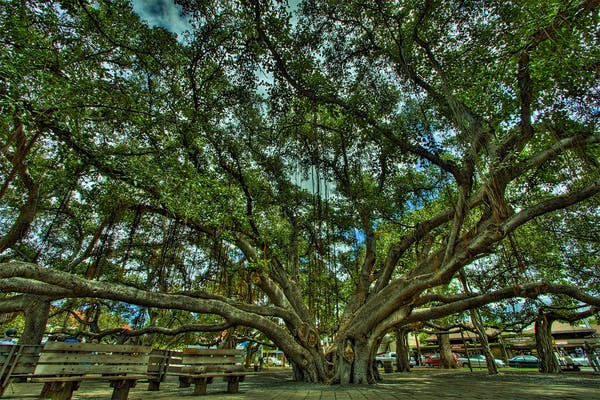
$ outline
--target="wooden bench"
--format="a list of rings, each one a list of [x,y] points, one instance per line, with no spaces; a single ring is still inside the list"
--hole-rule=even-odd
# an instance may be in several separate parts
[[[137,381],[148,377],[147,371],[149,356],[151,348],[147,346],[82,343],[48,342],[43,348],[33,374],[31,381],[46,383],[39,398],[50,398],[54,400],[68,400],[72,398],[73,392],[78,389],[81,382],[85,380],[107,380],[113,388],[112,400],[127,400],[130,388],[134,387]]]
[[[207,393],[207,385],[213,382],[214,377],[222,377],[228,383],[227,390],[228,393],[237,393],[239,389],[239,382],[244,380],[246,373],[242,364],[243,351],[231,349],[209,349],[187,348],[183,350],[181,364],[180,366],[173,366],[173,369],[177,368],[179,371],[171,373],[179,376],[180,383],[180,387],[188,387],[194,384],[194,394],[203,395]]]
[[[157,349],[153,349],[150,354],[147,371],[148,375],[148,391],[158,391],[160,388],[160,383],[163,382],[168,374],[173,374],[180,372],[182,360],[182,351],[178,350]]]
[[[18,345],[2,344],[0,347],[0,395],[1,397],[13,379],[27,379],[33,375],[42,347],[41,345]]]

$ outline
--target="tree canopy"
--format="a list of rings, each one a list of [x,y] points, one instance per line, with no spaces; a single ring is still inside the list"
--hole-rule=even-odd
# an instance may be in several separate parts
[[[297,4],[266,0],[218,1],[178,1],[190,22],[190,31],[181,37],[141,22],[127,1],[18,1],[0,4],[0,25],[4,33],[0,58],[0,125],[2,134],[0,236],[0,312],[23,311],[30,293],[66,310],[81,304],[89,330],[98,330],[98,309],[130,316],[129,323],[151,331],[222,331],[233,327],[244,333],[259,332],[284,351],[293,364],[296,378],[308,381],[372,382],[371,360],[380,337],[390,330],[512,298],[536,298],[553,294],[567,297],[579,305],[598,306],[599,87],[598,1],[366,1],[302,1]],[[469,278],[470,291],[452,289],[460,273]]]

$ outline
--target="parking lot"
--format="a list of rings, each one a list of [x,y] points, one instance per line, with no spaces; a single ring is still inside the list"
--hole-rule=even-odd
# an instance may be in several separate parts
[[[545,375],[532,371],[508,371],[495,376],[490,376],[483,370],[469,371],[463,368],[455,370],[442,370],[434,368],[416,368],[410,373],[396,373],[382,374],[383,381],[375,385],[321,385],[292,382],[290,369],[273,368],[247,377],[240,385],[240,392],[236,394],[226,394],[226,384],[218,379],[208,387],[208,396],[201,396],[208,400],[263,399],[268,400],[339,400],[374,399],[378,400],[481,399],[533,399],[537,400],[554,399],[600,399],[600,376],[594,374],[590,371],[552,375]],[[183,389],[179,388],[176,378],[168,378],[157,392],[146,392],[147,383],[141,382],[131,390],[129,400],[139,400],[197,398],[189,388]],[[107,383],[91,382],[83,382],[80,389],[76,391],[73,399],[95,400],[100,399],[110,399],[111,389]],[[2,399],[37,399],[41,389],[41,384],[17,383],[10,386]]]

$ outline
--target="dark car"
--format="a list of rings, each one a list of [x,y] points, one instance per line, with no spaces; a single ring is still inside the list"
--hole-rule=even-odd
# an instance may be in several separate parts
[[[508,360],[509,367],[513,367],[517,368],[528,367],[535,368],[539,366],[539,361],[537,357],[530,355],[518,355]]]
[[[429,367],[439,367],[441,362],[441,358],[439,353],[435,353],[433,354],[425,357],[423,361],[423,365]],[[458,364],[458,358],[454,353],[452,356],[455,363]]]

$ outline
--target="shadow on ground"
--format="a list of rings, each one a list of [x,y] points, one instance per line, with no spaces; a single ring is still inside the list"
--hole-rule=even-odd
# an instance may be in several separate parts
[[[482,371],[425,369],[416,368],[410,373],[401,373],[383,374],[384,380],[376,385],[321,385],[292,382],[290,370],[283,369],[277,370],[273,369],[248,376],[240,386],[240,392],[236,394],[226,394],[226,383],[217,379],[210,385],[206,396],[195,396],[190,388],[179,388],[176,378],[169,378],[161,384],[161,390],[157,392],[146,391],[147,383],[141,381],[130,393],[129,400],[188,399],[201,397],[210,400],[262,399],[267,400],[408,400],[459,399],[463,400],[480,399],[493,400],[522,399],[541,400],[600,399],[600,376],[589,373],[565,373],[553,375],[543,375],[536,372],[504,372],[493,377]],[[84,382],[74,396],[72,400],[102,400],[111,398],[111,389],[106,382]],[[41,389],[41,384],[23,383],[15,383],[8,388],[2,399],[37,399]]]

